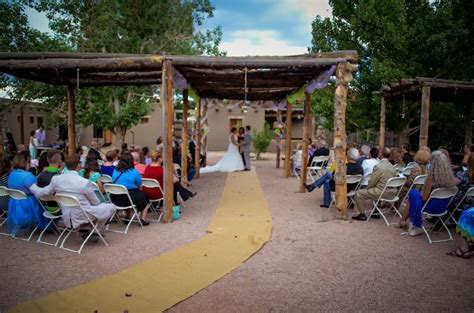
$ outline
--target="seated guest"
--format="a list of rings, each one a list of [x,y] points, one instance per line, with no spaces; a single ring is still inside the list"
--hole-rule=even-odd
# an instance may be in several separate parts
[[[116,155],[114,151],[108,151],[106,154],[106,160],[103,165],[101,165],[100,169],[102,173],[103,174],[107,175],[112,176],[115,169],[114,160],[115,162]]]
[[[468,259],[472,256],[473,252],[471,246],[474,242],[474,208],[471,207],[462,213],[458,221],[457,227],[456,229],[461,237],[461,243],[459,247],[447,253],[447,255],[454,256],[466,259]]]
[[[11,167],[12,167],[10,159],[8,155],[4,155],[2,161],[0,165],[0,186],[7,187],[8,187],[8,178],[11,172]],[[8,211],[8,205],[9,197],[7,196],[1,196],[0,199],[0,211]]]
[[[415,236],[423,233],[422,224],[422,217],[421,210],[428,199],[432,191],[437,188],[447,188],[454,187],[458,181],[454,176],[452,172],[448,161],[445,155],[439,151],[434,151],[431,157],[431,168],[422,190],[421,192],[415,189],[411,189],[406,205],[399,223],[399,227],[405,228],[409,217],[413,226],[408,234],[411,236]],[[431,199],[425,210],[425,212],[434,214],[441,213],[445,210],[450,200],[451,199]]]
[[[391,155],[390,160],[389,160],[392,165],[400,165],[405,166],[405,164],[403,161],[402,155],[398,148],[392,148],[391,151]]]
[[[303,152],[301,143],[298,143],[298,144],[291,158],[291,171],[292,175],[297,170],[301,170],[302,164]]]
[[[55,150],[58,152],[52,156],[49,161],[49,165],[45,170],[41,172],[37,179],[37,187],[43,188],[49,185],[51,181],[54,176],[58,175],[62,165],[62,157],[58,150]],[[52,212],[57,212],[59,209],[59,205],[54,201],[45,201],[44,205],[46,209]]]
[[[140,163],[142,163],[146,165],[149,165],[151,162],[150,152],[148,147],[144,147],[141,152],[142,154],[140,156]]]
[[[361,189],[357,191],[354,197],[355,205],[355,209],[360,213],[357,215],[351,218],[355,220],[365,221],[367,218],[365,212],[366,208],[365,207],[367,200],[375,200],[379,198],[388,180],[396,176],[396,171],[393,165],[389,161],[391,154],[391,149],[385,146],[382,150],[381,155],[382,159],[378,164],[374,166],[372,174],[368,183],[367,189]],[[391,197],[395,195],[397,189],[390,188],[385,190],[384,196]],[[377,215],[373,218],[380,218]],[[363,162],[369,161],[367,160]]]
[[[140,173],[134,168],[134,161],[131,153],[127,152],[123,152],[121,156],[120,161],[112,175],[113,183],[125,186],[127,188],[133,203],[136,207],[137,211],[140,212],[140,218],[143,225],[148,227],[149,223],[146,218],[149,207],[149,201],[145,193],[141,190],[142,180]],[[118,206],[125,207],[130,205],[129,198],[125,195],[111,195],[111,201]]]
[[[43,210],[29,189],[37,180],[33,174],[29,172],[29,160],[22,152],[13,158],[12,165],[13,169],[8,178],[8,188],[15,189],[22,191],[26,194],[27,199],[23,200],[16,200],[12,198],[9,199],[7,225],[10,232],[17,228],[17,233],[29,229],[33,226],[39,226],[42,230],[47,225],[49,221],[43,217]]]
[[[411,163],[411,169],[410,174],[400,193],[399,198],[403,200],[412,184],[414,180],[417,176],[427,174],[428,170],[427,165],[429,164],[431,155],[425,150],[419,150],[415,155],[414,162]],[[421,190],[421,185],[413,186],[413,189]]]
[[[102,175],[100,171],[100,167],[97,159],[93,158],[91,159],[87,159],[86,162],[84,169],[80,170],[79,174],[86,179],[87,179],[92,182],[97,184],[101,192],[103,192],[103,188],[101,180]]]
[[[324,186],[323,191],[323,203],[319,206],[322,207],[329,208],[331,201],[331,191],[335,191],[335,182],[333,178],[333,173],[327,172],[312,184],[308,185],[304,184],[309,193],[310,192],[317,188]],[[348,152],[348,158],[349,162],[347,164],[347,175],[363,175],[363,170],[361,166],[356,163],[359,157],[359,151],[355,148],[350,148]],[[357,184],[347,184],[347,192],[355,189]]]
[[[327,143],[325,140],[321,140],[319,146],[319,148],[315,150],[311,156],[308,161],[308,166],[310,166],[312,161],[314,157],[319,156],[329,156],[330,151],[329,150],[327,147]]]
[[[370,158],[362,162],[363,173],[364,177],[361,183],[361,188],[366,188],[368,184],[369,179],[369,175],[372,174],[374,166],[378,164],[380,161],[378,158],[379,154],[379,150],[375,147],[370,149],[369,154]]]
[[[409,143],[405,143],[404,145],[403,143],[401,150],[403,163],[408,165],[409,163],[414,162],[414,159],[412,155],[411,154],[411,146]]]
[[[458,192],[453,198],[451,202],[450,209],[454,209],[457,206],[464,196],[468,189],[474,186],[474,153],[469,153],[469,157],[467,159],[467,163],[463,165],[462,170],[456,173]],[[463,201],[465,202],[458,207],[461,209],[466,209],[474,206],[474,197],[469,197]]]
[[[143,177],[146,178],[156,179],[160,184],[163,189],[163,180],[164,170],[162,166],[163,161],[161,153],[157,151],[151,151],[152,162],[146,169]],[[176,178],[174,182],[174,203],[177,204],[178,202],[177,195],[180,194],[181,198],[185,201],[195,196],[196,194],[182,186]],[[144,187],[143,189],[145,193],[149,199],[161,199],[163,196],[160,190],[156,188],[148,188]]]
[[[90,182],[86,179],[80,176],[78,172],[81,168],[80,159],[76,154],[66,157],[65,166],[69,169],[66,173],[53,176],[49,185],[43,188],[39,188],[35,183],[30,189],[37,197],[43,197],[47,195],[52,195],[56,193],[63,193],[74,196],[78,199],[84,209],[94,220],[98,222],[98,229],[101,230],[105,225],[107,221],[111,218],[115,211],[115,205],[108,203],[101,204],[94,191]],[[72,227],[77,228],[81,225],[88,223],[87,217],[83,214],[82,210],[71,210],[63,206],[62,211],[63,221],[67,227]],[[83,239],[87,238],[89,232],[83,231]]]
[[[364,161],[370,158],[370,147],[366,145],[362,145],[360,149],[360,156],[358,160],[357,159],[357,164],[361,166],[362,166],[363,161]]]
[[[140,163],[140,157],[138,152],[132,152],[131,154],[133,158],[134,166],[134,168],[138,171],[140,175],[143,175],[146,167],[146,165],[142,163]]]

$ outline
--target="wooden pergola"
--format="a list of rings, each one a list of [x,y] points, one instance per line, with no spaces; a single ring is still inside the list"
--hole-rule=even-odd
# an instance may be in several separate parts
[[[352,79],[352,73],[358,70],[354,64],[358,61],[357,51],[338,51],[334,52],[280,57],[225,57],[153,55],[106,54],[98,53],[0,53],[0,72],[21,78],[44,82],[50,84],[67,86],[69,153],[75,153],[75,88],[110,86],[145,85],[161,85],[160,99],[163,109],[164,147],[163,151],[164,163],[164,206],[166,221],[172,221],[173,184],[172,138],[173,132],[174,112],[173,103],[174,89],[182,90],[183,98],[183,120],[187,120],[189,112],[188,96],[191,91],[203,98],[231,99],[253,101],[273,101],[278,102],[301,89],[331,69],[335,69],[336,87],[334,98],[334,141],[336,168],[335,174],[336,188],[336,202],[339,212],[345,217],[347,202],[345,155],[346,150],[345,114],[347,98],[348,84]],[[304,139],[303,166],[299,191],[305,192],[304,184],[307,176],[308,148],[310,136],[310,114],[311,96],[306,87],[304,98]],[[288,178],[290,174],[291,142],[291,119],[287,118],[287,131],[290,135],[286,143],[285,173]],[[183,123],[182,135],[182,172],[187,172],[187,123]],[[196,123],[198,139],[202,137],[201,121],[202,107],[198,100]],[[196,140],[196,161],[197,177],[199,177],[199,157],[201,150],[201,140]],[[288,101],[287,113],[291,118],[292,107]]]
[[[386,113],[386,100],[408,100],[417,101],[421,98],[421,109],[420,124],[419,147],[424,146],[428,146],[429,120],[431,101],[438,102],[449,102],[463,104],[465,109],[464,113],[465,123],[465,144],[472,144],[472,129],[474,94],[474,82],[449,80],[431,78],[418,77],[411,79],[402,79],[399,83],[388,86],[384,86],[378,91],[373,93],[381,96],[380,125],[379,147],[383,147],[385,143]]]

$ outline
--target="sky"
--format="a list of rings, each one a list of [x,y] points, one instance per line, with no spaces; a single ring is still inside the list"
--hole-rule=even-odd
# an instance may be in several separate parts
[[[215,8],[213,17],[206,20],[202,26],[203,29],[211,29],[220,25],[223,31],[223,36],[220,49],[227,52],[227,56],[268,55],[283,55],[302,54],[307,52],[307,48],[311,46],[311,23],[318,14],[325,17],[331,16],[331,10],[327,0],[210,0]],[[27,9],[30,25],[42,31],[49,31],[47,18],[33,9]]]

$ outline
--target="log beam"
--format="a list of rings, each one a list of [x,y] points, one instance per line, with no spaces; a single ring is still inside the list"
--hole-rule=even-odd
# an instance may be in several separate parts
[[[345,127],[348,84],[352,79],[352,73],[358,69],[353,64],[349,63],[338,63],[336,71],[336,87],[334,95],[334,140],[335,162],[336,167],[334,176],[336,192],[335,193],[337,210],[342,217],[347,218],[347,196],[346,173],[346,166],[345,162],[346,158],[346,127]]]
[[[288,102],[287,107],[286,124],[286,129],[285,150],[285,177],[288,178],[291,176],[291,163],[292,141],[292,104]]]
[[[68,116],[67,124],[68,128],[68,155],[70,156],[76,153],[76,140],[75,127],[76,129],[75,118],[76,110],[75,105],[74,90],[74,86],[72,85],[68,85],[67,88],[67,94]]]
[[[172,149],[173,137],[173,124],[174,120],[173,103],[173,90],[172,67],[170,60],[163,62],[162,74],[161,99],[163,111],[162,117],[163,121],[162,123],[163,127],[163,138],[164,180],[164,222],[173,222],[173,177],[174,168],[173,163],[173,153]]]
[[[380,117],[380,121],[379,140],[379,148],[382,149],[385,145],[385,140],[386,120],[386,100],[384,96],[382,96],[381,99]]]
[[[429,118],[430,110],[430,104],[431,88],[428,86],[423,86],[422,89],[422,100],[421,111],[420,126],[419,147],[426,146],[428,146]]]
[[[300,181],[300,192],[304,193],[306,190],[305,186],[307,177],[308,169],[308,153],[310,137],[311,119],[311,96],[309,93],[305,93],[304,112],[304,116],[303,139],[303,146],[302,167]]]
[[[470,102],[472,103],[466,103],[464,108],[465,108],[464,114],[465,124],[465,139],[464,143],[468,145],[472,145],[472,132],[473,128],[472,126],[473,114],[474,112],[473,107],[474,103]]]
[[[186,186],[188,186],[187,176],[188,168],[188,125],[187,121],[188,117],[189,105],[188,93],[188,89],[183,89],[183,104],[182,127],[182,132],[181,139],[182,137],[181,146],[181,182]]]

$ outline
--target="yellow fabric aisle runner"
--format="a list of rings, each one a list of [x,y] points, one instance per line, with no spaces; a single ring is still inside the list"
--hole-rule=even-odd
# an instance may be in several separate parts
[[[53,293],[45,297],[20,304],[9,312],[95,312],[123,312],[126,308],[130,313],[155,312],[162,311],[191,296],[236,268],[260,249],[271,236],[272,222],[269,210],[255,170],[248,172],[229,173],[226,184],[216,212],[208,228],[209,234],[202,238],[163,255],[156,257],[134,267],[82,285]],[[132,294],[131,298],[125,295]]]

